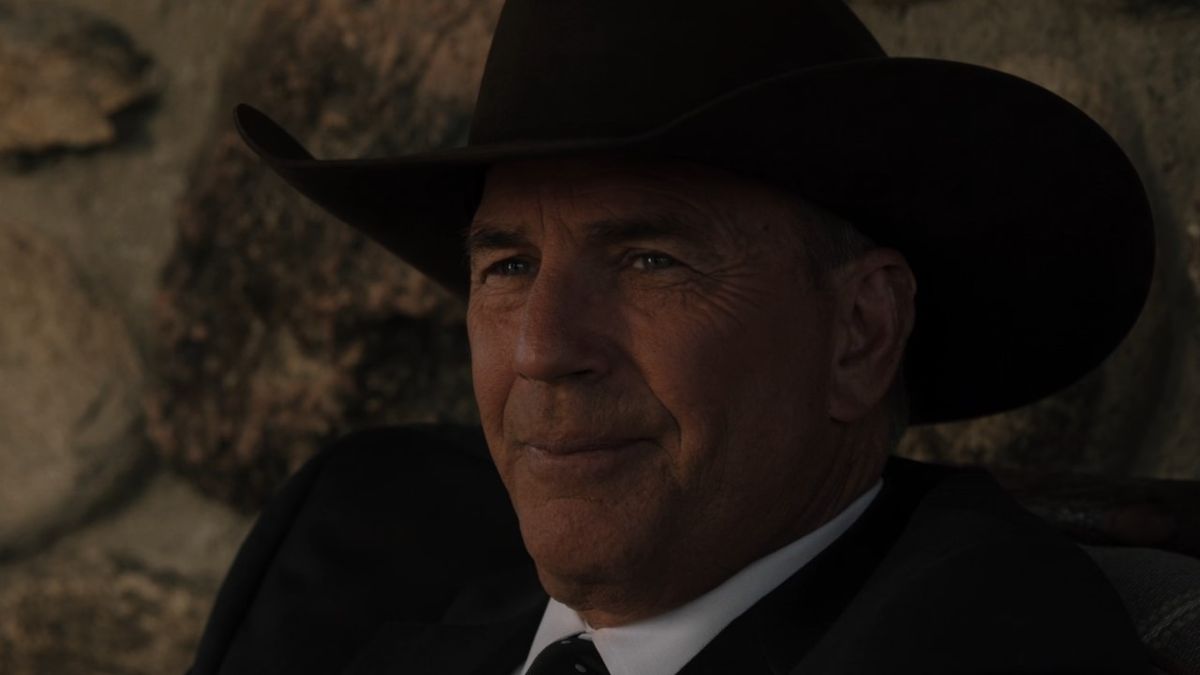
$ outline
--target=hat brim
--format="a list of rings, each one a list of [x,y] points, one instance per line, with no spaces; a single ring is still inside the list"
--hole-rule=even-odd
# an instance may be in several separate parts
[[[1097,366],[1123,339],[1141,311],[1151,280],[1155,252],[1151,214],[1139,176],[1115,141],[1081,110],[1033,83],[984,67],[932,59],[878,58],[807,68],[742,87],[649,132],[634,137],[525,142],[465,147],[394,157],[338,160],[316,160],[280,126],[250,106],[237,107],[237,125],[246,143],[292,186],[334,215],[362,231],[459,296],[466,298],[469,286],[462,236],[473,214],[486,167],[507,160],[612,153],[696,161],[755,176],[788,187],[854,223],[877,242],[899,249],[909,261],[918,281],[917,318],[905,365],[912,423],[951,421],[999,412],[1030,403],[1066,387]]]

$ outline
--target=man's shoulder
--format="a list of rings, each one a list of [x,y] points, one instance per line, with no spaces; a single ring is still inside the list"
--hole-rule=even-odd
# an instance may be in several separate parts
[[[429,470],[436,471],[456,466],[468,468],[487,469],[491,464],[482,430],[477,426],[449,424],[413,424],[372,427],[346,433],[328,445],[308,463],[322,465],[331,464],[371,470],[387,465],[408,467],[404,474]],[[325,471],[329,468],[322,466],[320,470]]]
[[[392,562],[396,576],[444,580],[452,585],[491,571],[496,563],[525,557],[515,516],[479,427],[430,424],[373,428],[348,434],[324,450],[313,462],[321,466],[308,501],[311,508],[324,514],[312,526],[328,525],[332,533],[348,530],[362,540],[389,547],[376,552]]]
[[[987,664],[986,672],[1085,672],[1136,673],[1144,667],[1144,653],[1122,602],[1101,571],[1078,546],[1018,505],[986,471],[892,460],[885,481],[891,483],[891,495],[879,508],[911,508],[897,525],[894,541],[811,657],[815,658],[847,658],[864,672],[879,672],[879,664],[891,664],[889,672],[906,672],[903,663],[929,673],[971,672],[970,667]],[[869,639],[870,651],[854,647]]]
[[[494,569],[498,562],[527,562],[515,517],[477,426],[422,425],[378,428],[350,433],[329,445],[293,475],[263,511],[224,581],[198,651],[194,672],[292,672],[336,672],[386,622],[435,621],[441,618],[462,587]],[[286,642],[287,650],[270,647]]]

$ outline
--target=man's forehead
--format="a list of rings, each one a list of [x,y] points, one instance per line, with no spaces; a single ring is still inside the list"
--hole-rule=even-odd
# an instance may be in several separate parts
[[[727,235],[726,228],[714,222],[685,217],[672,212],[637,212],[621,215],[603,217],[578,224],[578,235],[590,245],[600,246],[640,240],[702,240]],[[535,228],[526,221],[507,219],[481,218],[473,222],[466,237],[466,250],[472,254],[487,250],[515,248],[528,244],[531,237],[530,230]]]

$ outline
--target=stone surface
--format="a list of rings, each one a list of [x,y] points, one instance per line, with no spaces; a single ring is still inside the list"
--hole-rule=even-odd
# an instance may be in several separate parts
[[[84,557],[79,559],[51,560],[13,580],[12,584],[0,591],[0,670],[12,674],[58,673],[62,674],[184,672],[208,608],[208,589],[199,588],[114,559],[99,557]]]
[[[49,1],[30,6],[0,3],[0,154],[34,155],[53,149],[86,149],[116,141],[118,132],[114,116],[151,97],[155,88],[150,60],[133,45],[128,35],[112,23],[64,4]]]
[[[124,315],[137,347],[146,350],[152,322],[151,309],[161,266],[174,239],[172,224],[175,202],[184,186],[184,173],[213,114],[217,81],[231,50],[245,31],[244,16],[259,0],[205,0],[201,2],[169,0],[0,0],[11,15],[62,14],[90,17],[128,36],[136,52],[153,61],[154,99],[112,116],[117,128],[117,142],[84,151],[51,151],[23,157],[0,157],[0,208],[6,221],[28,225],[56,237],[89,276],[89,282],[110,296]],[[82,35],[73,49],[97,51],[108,35]],[[0,22],[10,34],[32,22]],[[228,111],[222,111],[221,120],[228,120]]]
[[[226,119],[220,119],[195,166],[178,215],[179,240],[165,268],[158,312],[162,349],[155,363],[162,382],[149,401],[152,436],[163,455],[207,490],[248,508],[256,507],[281,479],[324,443],[351,428],[392,421],[468,421],[474,418],[461,304],[383,250],[302,201],[248,153]],[[464,142],[469,110],[498,5],[461,0],[421,3],[273,2],[264,2],[242,56],[246,67],[232,68],[223,87],[221,110],[245,100],[276,116],[319,155],[341,157],[401,153]]]
[[[76,523],[106,501],[118,498],[146,454],[141,425],[142,366],[122,322],[110,303],[88,287],[61,248],[38,232],[0,224],[0,306],[5,311],[0,326],[0,558],[44,541]]]
[[[8,675],[69,675],[183,673],[190,662],[219,583],[249,525],[248,519],[199,495],[188,483],[164,473],[152,479],[136,500],[42,553],[19,562],[0,565],[0,671]]]

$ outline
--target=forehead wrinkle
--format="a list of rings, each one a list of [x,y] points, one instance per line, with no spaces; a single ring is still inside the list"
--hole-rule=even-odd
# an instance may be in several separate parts
[[[588,247],[603,247],[636,241],[673,240],[694,244],[702,243],[713,236],[716,223],[707,218],[699,221],[668,211],[618,215],[590,220],[581,226],[579,235]],[[513,222],[489,218],[475,222],[466,236],[466,246],[469,254],[490,250],[520,248],[534,245],[527,233],[529,228],[520,221]]]
[[[703,241],[713,234],[711,224],[705,220],[698,221],[670,211],[658,211],[656,212],[640,212],[615,216],[591,221],[584,226],[585,238],[591,245],[609,245],[639,240],[679,240],[691,242]]]
[[[731,174],[709,174],[673,173],[665,172],[653,176],[654,181],[629,190],[634,193],[644,193],[640,201],[652,203],[657,200],[672,203],[665,210],[694,224],[703,224],[708,234],[718,236],[729,249],[747,254],[776,251],[785,246],[793,246],[802,224],[793,215],[790,197],[766,185]]]

